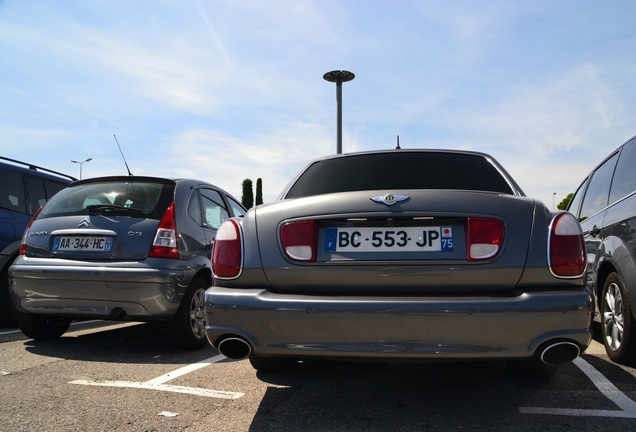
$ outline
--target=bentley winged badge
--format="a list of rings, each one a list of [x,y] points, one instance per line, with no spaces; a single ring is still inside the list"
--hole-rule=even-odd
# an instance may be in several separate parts
[[[394,205],[395,203],[404,201],[410,198],[410,197],[402,195],[396,195],[389,193],[387,195],[381,196],[370,197],[371,200],[375,202],[382,203],[389,206]]]

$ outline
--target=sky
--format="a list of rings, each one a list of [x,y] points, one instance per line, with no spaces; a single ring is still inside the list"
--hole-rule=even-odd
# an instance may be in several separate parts
[[[354,72],[355,79],[342,85],[343,153],[394,148],[398,134],[402,148],[466,149],[488,153],[503,165],[528,196],[541,200],[551,208],[576,189],[590,170],[636,131],[636,1],[538,0],[531,1],[321,0],[265,1],[261,0],[0,0],[0,155],[38,165],[79,177],[81,160],[82,178],[127,174],[114,134],[132,174],[167,177],[190,177],[213,183],[240,199],[243,179],[262,179],[264,202],[273,201],[295,174],[310,160],[336,152],[336,85],[322,79],[325,73],[336,69]]]

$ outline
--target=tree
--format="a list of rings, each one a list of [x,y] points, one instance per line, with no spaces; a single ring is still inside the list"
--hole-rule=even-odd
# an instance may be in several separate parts
[[[262,179],[258,178],[256,182],[256,190],[255,205],[258,205],[263,204],[262,189]]]
[[[567,207],[569,203],[573,196],[573,193],[569,193],[557,206],[557,209],[562,210],[566,210]]]
[[[242,193],[241,204],[248,210],[253,207],[254,199],[252,181],[249,179],[245,179],[242,184]]]

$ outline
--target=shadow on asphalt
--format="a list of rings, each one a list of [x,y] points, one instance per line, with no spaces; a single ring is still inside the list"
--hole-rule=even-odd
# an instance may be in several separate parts
[[[87,361],[122,363],[164,363],[185,362],[193,363],[218,354],[218,352],[207,343],[201,350],[188,352],[175,348],[171,342],[163,323],[156,322],[140,323],[125,327],[111,329],[105,328],[98,331],[82,335],[82,328],[74,328],[59,339],[51,341],[45,341],[25,340],[24,345],[26,350],[33,354],[50,357]]]
[[[533,380],[516,378],[510,374],[504,362],[491,361],[388,365],[384,364],[325,361],[313,361],[300,364],[295,372],[284,374],[256,373],[257,379],[271,384],[261,401],[250,429],[254,431],[331,430],[431,430],[474,430],[503,431],[522,430],[527,426],[533,430],[607,430],[602,427],[591,426],[587,417],[549,416],[539,417],[521,413],[519,407],[573,408],[617,410],[617,406],[602,394],[575,364],[564,365],[551,380]],[[586,354],[584,358],[608,378],[615,377],[622,392],[636,390],[636,378],[615,364]],[[633,421],[628,419],[613,419],[610,423],[618,425]]]

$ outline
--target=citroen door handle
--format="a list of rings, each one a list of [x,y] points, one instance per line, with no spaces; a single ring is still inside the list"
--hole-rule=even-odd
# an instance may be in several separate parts
[[[589,233],[592,237],[596,237],[601,231],[602,230],[595,225],[589,232]]]

